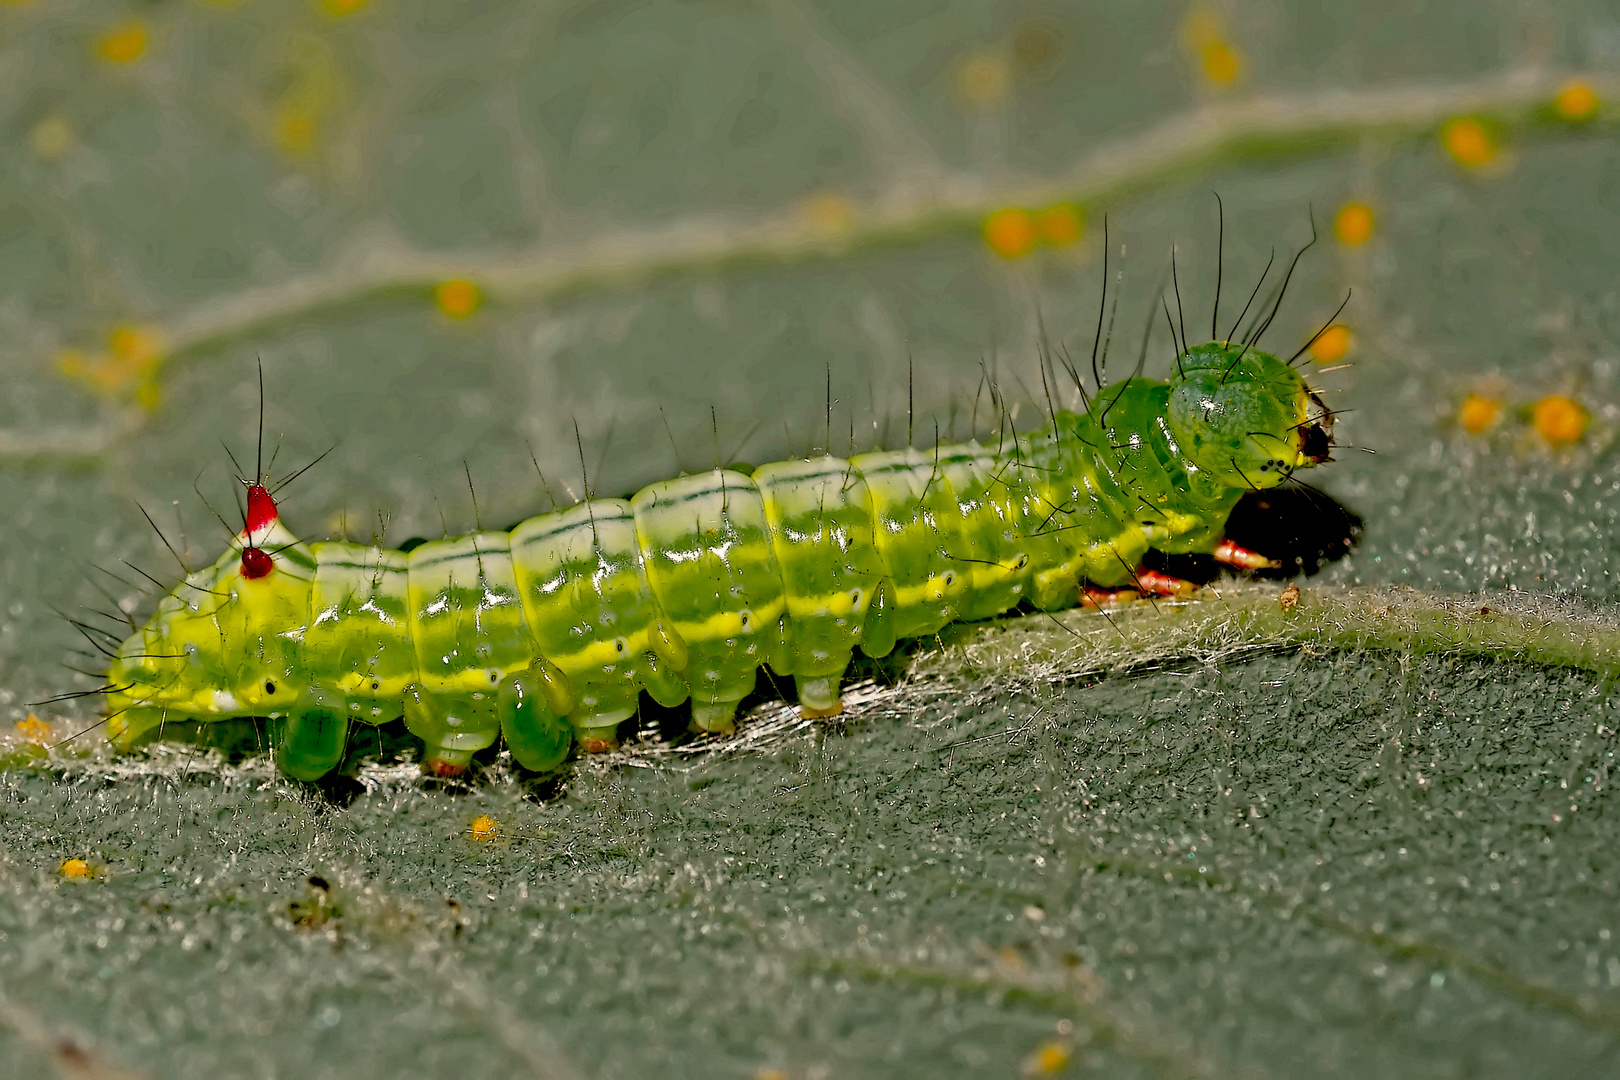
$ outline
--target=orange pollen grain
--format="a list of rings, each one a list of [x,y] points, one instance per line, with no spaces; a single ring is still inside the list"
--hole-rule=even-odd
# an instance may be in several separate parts
[[[1079,208],[1071,204],[1060,204],[1033,215],[1033,223],[1040,240],[1052,246],[1060,247],[1072,244],[1080,239],[1083,229],[1083,214]]]
[[[133,63],[144,55],[148,46],[148,31],[144,24],[137,22],[129,22],[113,29],[96,40],[95,49],[98,56],[106,62],[120,65]]]
[[[999,255],[1012,260],[1028,254],[1038,240],[1034,219],[1027,211],[1016,208],[1008,208],[993,212],[983,222],[983,235],[988,246]]]
[[[1242,72],[1242,57],[1232,46],[1223,40],[1210,40],[1202,45],[1199,51],[1200,66],[1205,79],[1214,86],[1221,87],[1227,86],[1237,81]]]
[[[1309,349],[1314,360],[1321,364],[1330,364],[1338,361],[1346,355],[1353,341],[1353,335],[1349,328],[1342,324],[1333,324],[1322,331],[1312,342]]]
[[[1480,122],[1472,118],[1463,117],[1451,120],[1443,127],[1441,139],[1446,152],[1459,164],[1468,168],[1480,168],[1494,160],[1498,149],[1495,140]]]
[[[492,839],[496,836],[498,829],[496,821],[488,815],[480,815],[472,821],[469,831],[472,838],[481,841],[487,841]]]
[[[1341,207],[1335,216],[1334,225],[1335,235],[1340,242],[1348,246],[1357,246],[1366,242],[1373,233],[1375,221],[1374,212],[1370,206],[1361,202],[1348,202]]]
[[[969,106],[981,109],[998,104],[1006,97],[1011,81],[1006,59],[995,51],[980,50],[969,55],[960,63],[956,71],[955,81],[958,95]]]
[[[1033,1075],[1049,1075],[1060,1071],[1068,1065],[1072,1057],[1072,1050],[1062,1042],[1050,1041],[1040,1045],[1028,1059],[1025,1069],[1026,1073]]]
[[[1562,88],[1554,99],[1554,109],[1559,117],[1567,121],[1578,122],[1591,119],[1599,108],[1599,99],[1591,86],[1581,81],[1573,81]]]
[[[275,138],[277,143],[283,150],[293,153],[301,153],[309,151],[314,145],[316,137],[316,118],[309,112],[299,109],[289,109],[282,112],[277,118],[275,124]]]
[[[30,743],[42,744],[49,741],[53,733],[52,726],[31,713],[25,719],[17,722],[15,726],[16,733]]]
[[[1500,401],[1471,393],[1464,400],[1458,412],[1458,424],[1469,433],[1477,436],[1495,425],[1500,418],[1504,407]]]
[[[1584,434],[1590,421],[1590,415],[1585,408],[1571,398],[1561,395],[1549,395],[1534,404],[1532,408],[1532,423],[1538,433],[1550,444],[1556,447],[1567,446],[1579,441]]]
[[[457,279],[444,282],[435,289],[434,295],[436,304],[444,314],[452,318],[461,319],[469,317],[479,308],[481,301],[480,291],[476,285],[469,281]]]
[[[853,223],[854,211],[849,200],[838,194],[824,191],[813,194],[806,203],[806,212],[811,225],[819,231],[830,233],[842,233],[848,231]]]
[[[67,878],[77,880],[89,879],[92,875],[92,870],[89,864],[85,860],[77,858],[69,858],[60,865],[60,873]]]

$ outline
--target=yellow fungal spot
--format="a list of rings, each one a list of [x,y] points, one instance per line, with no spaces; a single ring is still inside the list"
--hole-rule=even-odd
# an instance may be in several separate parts
[[[1344,204],[1335,215],[1334,224],[1335,235],[1340,242],[1348,246],[1358,246],[1366,242],[1374,232],[1375,218],[1372,208],[1365,203],[1352,201]]]
[[[1353,336],[1350,328],[1342,324],[1333,324],[1322,331],[1310,344],[1309,351],[1316,362],[1322,364],[1332,364],[1343,358],[1348,352],[1353,342]]]
[[[435,303],[444,314],[455,319],[465,319],[477,311],[481,302],[481,294],[479,288],[472,282],[460,279],[455,279],[441,283],[434,291]]]
[[[811,195],[805,205],[805,214],[810,224],[819,231],[834,234],[847,232],[853,223],[853,208],[847,199],[837,193],[822,191]]]
[[[132,398],[144,408],[155,408],[160,394],[155,379],[164,356],[165,341],[155,328],[137,325],[122,325],[111,330],[106,353],[95,353],[71,348],[60,350],[55,357],[56,366],[63,374],[106,396]]]
[[[1441,141],[1446,151],[1458,164],[1471,169],[1482,168],[1496,159],[1499,149],[1495,138],[1477,118],[1461,117],[1447,122],[1441,132]]]
[[[1047,244],[1059,247],[1072,244],[1080,239],[1083,229],[1083,212],[1073,204],[1060,204],[1033,215],[1033,224],[1039,239]]]
[[[1242,75],[1242,57],[1229,43],[1222,41],[1213,41],[1204,45],[1200,51],[1200,64],[1203,75],[1214,86],[1223,87],[1234,83]]]
[[[1501,401],[1471,392],[1464,400],[1458,412],[1458,424],[1470,434],[1477,435],[1481,434],[1495,425],[1502,415],[1503,405]]]
[[[59,116],[49,116],[34,126],[29,137],[30,147],[39,158],[46,161],[56,161],[63,157],[72,149],[75,142],[74,132],[66,120]]]
[[[1550,395],[1533,404],[1531,412],[1534,429],[1553,447],[1567,446],[1579,441],[1585,433],[1590,421],[1590,415],[1585,408],[1571,398],[1561,395]]]
[[[279,148],[291,154],[306,154],[314,148],[317,134],[317,117],[313,112],[298,106],[287,106],[279,110],[274,123],[274,138]]]
[[[31,713],[25,719],[17,722],[15,726],[16,733],[29,742],[37,744],[47,743],[51,739],[53,732],[52,726]]]
[[[1554,98],[1554,110],[1561,119],[1572,122],[1582,122],[1590,119],[1596,114],[1600,103],[1596,93],[1590,85],[1580,80],[1575,80],[1565,85]]]
[[[353,14],[366,6],[370,0],[319,0],[319,8],[324,15],[334,19],[343,18]]]
[[[1042,1076],[1054,1074],[1064,1069],[1072,1060],[1072,1049],[1065,1043],[1055,1040],[1050,1040],[1039,1045],[1024,1063],[1023,1072],[1031,1076]]]
[[[149,32],[145,25],[139,22],[128,22],[112,29],[96,40],[95,51],[99,58],[108,63],[123,65],[137,61],[146,53],[149,43]]]
[[[92,877],[93,872],[91,867],[87,861],[77,858],[70,858],[62,862],[60,869],[61,876],[75,880],[84,880]]]
[[[474,819],[470,826],[469,833],[473,839],[480,841],[489,841],[497,835],[498,829],[496,821],[488,815],[481,815]]]
[[[1027,254],[1035,245],[1038,238],[1034,219],[1027,211],[1016,208],[1007,208],[991,213],[983,222],[983,234],[986,242],[997,254],[1010,259],[1019,258]]]
[[[783,1069],[772,1067],[763,1067],[756,1070],[754,1074],[754,1080],[788,1080],[788,1073]]]
[[[982,109],[995,105],[1006,97],[1010,83],[1010,75],[1005,58],[995,51],[981,50],[970,54],[961,61],[955,72],[955,86],[958,96],[971,107]]]
[[[1229,41],[1220,18],[1215,12],[1198,5],[1190,11],[1182,25],[1183,44],[1195,62],[1200,75],[1206,83],[1217,89],[1229,87],[1242,78],[1244,62],[1242,55]]]

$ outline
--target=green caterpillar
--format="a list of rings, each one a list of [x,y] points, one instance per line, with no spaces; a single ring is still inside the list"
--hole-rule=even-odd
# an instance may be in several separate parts
[[[1099,390],[1083,412],[1053,411],[1048,426],[990,447],[976,443],[769,463],[748,474],[720,469],[654,483],[627,499],[595,499],[529,519],[511,530],[440,539],[406,551],[338,542],[304,544],[287,529],[262,479],[249,484],[245,526],[217,563],[189,575],[112,655],[107,688],[109,738],[121,748],[160,734],[165,722],[277,718],[276,761],[289,777],[317,779],[342,761],[351,723],[378,724],[400,717],[425,746],[424,769],[453,776],[499,737],[526,769],[554,770],[577,742],[585,752],[610,749],[643,690],[665,707],[689,700],[695,730],[728,731],[762,664],[793,678],[805,713],[828,716],[840,710],[840,681],[855,648],[881,658],[901,639],[930,635],[952,621],[991,618],[1025,601],[1044,611],[1075,606],[1090,588],[1172,593],[1186,584],[1137,568],[1146,552],[1205,553],[1250,569],[1268,562],[1222,539],[1227,516],[1244,491],[1279,486],[1298,468],[1330,460],[1332,415],[1289,363],[1243,343],[1211,342],[1182,351],[1169,381],[1134,377]]]

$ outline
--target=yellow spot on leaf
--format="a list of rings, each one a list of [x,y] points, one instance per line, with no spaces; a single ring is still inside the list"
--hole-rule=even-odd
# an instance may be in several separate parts
[[[465,319],[477,311],[481,302],[480,290],[473,282],[459,279],[444,282],[437,287],[434,293],[435,303],[444,314],[455,319]]]
[[[341,62],[331,42],[319,34],[299,32],[288,37],[281,51],[279,89],[263,114],[265,138],[280,151],[294,157],[313,156],[320,148],[320,139],[332,126],[331,117],[342,96]]]
[[[1038,239],[1034,220],[1027,211],[1016,208],[1008,208],[993,212],[983,222],[983,236],[991,249],[1005,258],[1014,259],[1026,255],[1035,245]]]
[[[1442,129],[1441,140],[1446,152],[1459,164],[1467,168],[1476,169],[1486,166],[1496,159],[1499,149],[1495,138],[1479,120],[1467,117],[1452,119]]]
[[[299,106],[287,106],[278,111],[274,126],[275,140],[279,148],[291,154],[306,154],[314,148],[317,134],[317,118],[315,114]]]
[[[139,22],[129,22],[112,29],[97,39],[94,52],[105,62],[122,65],[136,62],[146,53],[149,43],[149,32],[145,25]]]
[[[1458,423],[1467,432],[1474,435],[1481,434],[1495,425],[1502,415],[1503,405],[1501,401],[1476,394],[1470,393],[1464,400],[1458,412]]]
[[[1041,1043],[1026,1060],[1023,1068],[1024,1074],[1032,1076],[1042,1076],[1054,1074],[1064,1069],[1072,1060],[1072,1049],[1065,1043],[1053,1040]]]
[[[159,397],[156,376],[164,356],[164,340],[154,328],[136,325],[116,326],[109,336],[107,352],[99,354],[72,348],[60,350],[55,359],[56,365],[63,374],[106,396],[131,398],[145,408],[155,408]]]
[[[1309,350],[1314,360],[1321,364],[1329,364],[1337,362],[1347,354],[1353,341],[1352,331],[1344,324],[1333,324],[1325,329],[1312,341]]]
[[[113,355],[122,360],[138,363],[146,361],[158,355],[161,347],[156,333],[145,327],[125,325],[114,328],[109,337],[109,346]]]
[[[1555,447],[1567,446],[1579,441],[1584,434],[1590,421],[1590,415],[1585,408],[1571,398],[1561,395],[1549,395],[1532,405],[1532,422],[1535,429],[1548,443]]]
[[[1218,89],[1230,86],[1242,78],[1244,62],[1242,55],[1230,42],[1221,19],[1216,13],[1200,5],[1195,5],[1189,12],[1182,25],[1183,45],[1195,62],[1199,74],[1208,85]]]
[[[1582,122],[1590,119],[1596,114],[1600,103],[1596,93],[1588,83],[1577,80],[1565,85],[1554,98],[1554,110],[1560,118],[1572,122]]]
[[[847,232],[853,223],[853,210],[848,200],[842,196],[835,193],[822,191],[812,194],[805,204],[805,213],[811,225],[818,230],[827,233],[840,233]]]
[[[1375,220],[1374,213],[1371,207],[1365,203],[1352,201],[1342,205],[1335,216],[1334,225],[1335,235],[1340,242],[1348,246],[1357,246],[1366,242],[1374,232]]]
[[[972,53],[961,61],[955,73],[955,86],[958,96],[967,104],[976,108],[984,108],[997,104],[1005,98],[1009,89],[1010,79],[1007,61],[998,53],[987,49]]]
[[[366,6],[370,0],[319,0],[319,9],[328,17],[334,19],[348,17]]]
[[[66,120],[58,116],[51,116],[40,121],[32,130],[29,137],[30,147],[37,156],[46,161],[56,161],[63,157],[72,149],[75,142],[74,132]]]
[[[492,839],[497,835],[498,829],[496,821],[488,815],[480,815],[472,821],[469,831],[472,838],[479,841],[487,841]]]
[[[1232,84],[1242,75],[1242,57],[1231,45],[1224,41],[1213,41],[1204,45],[1200,51],[1200,66],[1205,79],[1215,86],[1222,87]]]
[[[16,733],[31,743],[42,744],[49,742],[53,734],[52,726],[31,713],[25,719],[17,722],[15,726]]]
[[[87,861],[77,858],[69,858],[60,865],[60,872],[64,877],[75,880],[82,880],[89,879],[93,874],[92,868]]]
[[[1052,246],[1067,246],[1079,240],[1083,230],[1083,212],[1073,204],[1060,204],[1034,215],[1033,222],[1036,233],[1041,241]]]
[[[783,1069],[771,1067],[763,1067],[755,1071],[754,1076],[754,1080],[788,1080],[788,1073]]]

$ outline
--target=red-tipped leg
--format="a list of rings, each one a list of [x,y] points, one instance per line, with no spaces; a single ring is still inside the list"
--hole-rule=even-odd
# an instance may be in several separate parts
[[[1151,569],[1138,569],[1136,579],[1141,591],[1152,596],[1177,597],[1192,596],[1200,587],[1192,582],[1181,579]]]
[[[1228,539],[1222,539],[1215,549],[1212,555],[1218,562],[1241,569],[1250,570],[1277,569],[1281,566],[1280,562],[1239,546]]]
[[[1129,588],[1119,589],[1103,588],[1089,585],[1082,588],[1080,601],[1082,608],[1105,609],[1124,606],[1138,599],[1141,595],[1137,590]]]
[[[1144,597],[1186,597],[1195,594],[1200,587],[1194,583],[1154,570],[1139,567],[1134,576],[1133,586],[1124,588],[1104,588],[1087,585],[1081,591],[1081,607],[1101,609],[1123,606]]]

